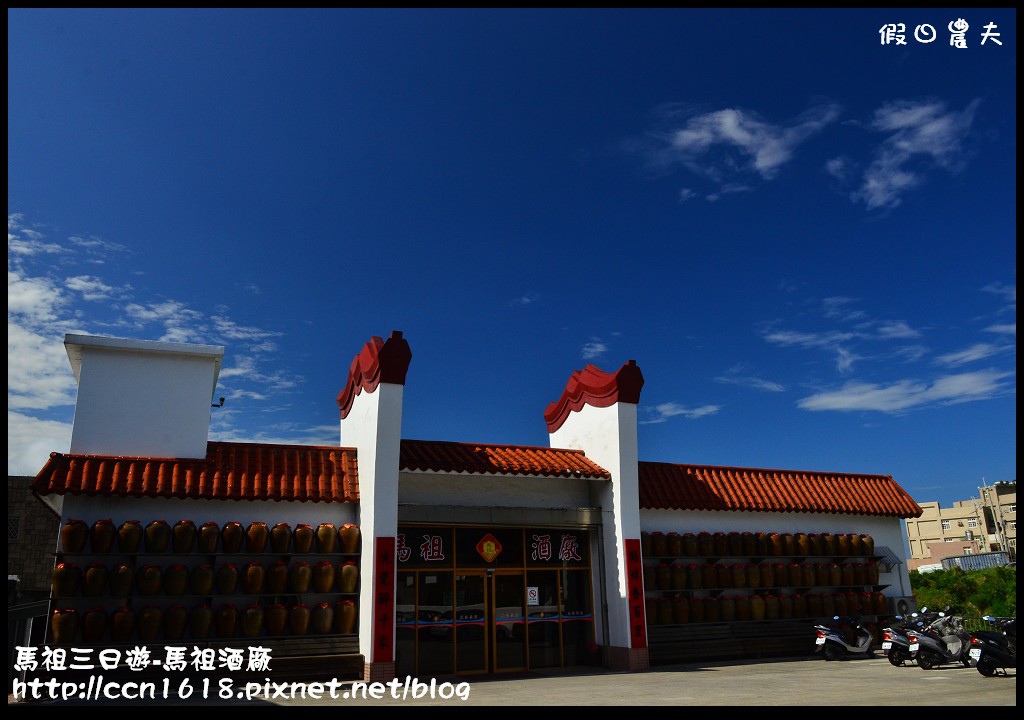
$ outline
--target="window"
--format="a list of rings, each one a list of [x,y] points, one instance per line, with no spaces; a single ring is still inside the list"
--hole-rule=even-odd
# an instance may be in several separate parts
[[[947,531],[951,529],[951,521],[949,520],[941,520],[941,527],[943,531]]]
[[[975,518],[970,518],[967,522],[967,527],[971,528],[975,528],[978,527],[978,520]]]
[[[1010,530],[1016,531],[1016,522],[1014,519],[1014,521],[1010,521],[1007,525]]]
[[[953,538],[944,538],[944,542],[949,543],[951,543],[955,541],[955,539]]]
[[[8,517],[8,542],[17,542],[20,538],[20,517]]]
[[[1013,503],[1005,506],[1004,512],[1007,513],[1015,513],[1016,511],[1016,507],[1015,503]]]

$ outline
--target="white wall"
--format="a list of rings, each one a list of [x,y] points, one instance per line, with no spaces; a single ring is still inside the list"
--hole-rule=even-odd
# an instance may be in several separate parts
[[[70,453],[158,457],[203,458],[206,454],[213,392],[223,354],[223,348],[68,335],[65,340],[72,366],[79,383],[70,449]]]

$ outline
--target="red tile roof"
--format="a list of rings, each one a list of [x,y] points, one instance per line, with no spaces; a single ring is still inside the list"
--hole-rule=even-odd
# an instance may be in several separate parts
[[[359,497],[356,452],[352,448],[224,442],[208,442],[206,459],[192,459],[110,456],[53,453],[33,481],[32,488],[37,494],[65,494],[80,495],[249,500],[278,500],[324,502],[357,502]]]
[[[922,508],[888,475],[874,475],[691,465],[640,461],[638,470],[640,509],[794,512],[855,514],[907,518],[922,515]]]
[[[587,458],[583,451],[577,450],[511,445],[460,443],[456,442],[401,440],[400,465],[401,470],[481,474],[493,474],[583,478],[588,479],[610,479],[610,473]]]

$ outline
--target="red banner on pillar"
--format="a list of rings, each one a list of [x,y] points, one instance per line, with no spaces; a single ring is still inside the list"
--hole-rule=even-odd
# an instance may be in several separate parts
[[[376,537],[375,543],[374,601],[373,614],[373,646],[371,662],[392,662],[394,657],[395,589],[395,556],[396,541],[394,537]]]
[[[647,648],[647,641],[641,546],[639,539],[625,539],[625,568],[627,576],[628,607],[630,623],[631,648]]]

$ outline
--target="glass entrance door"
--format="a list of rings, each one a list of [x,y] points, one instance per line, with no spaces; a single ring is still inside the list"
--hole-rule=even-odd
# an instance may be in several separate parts
[[[487,595],[487,579],[485,571],[458,571],[455,578],[455,648],[456,672],[461,674],[484,673],[488,671],[488,623],[489,617]]]
[[[492,629],[493,664],[494,672],[521,670],[527,668],[526,649],[525,586],[523,573],[519,571],[498,571],[490,577],[493,584],[492,599]]]

